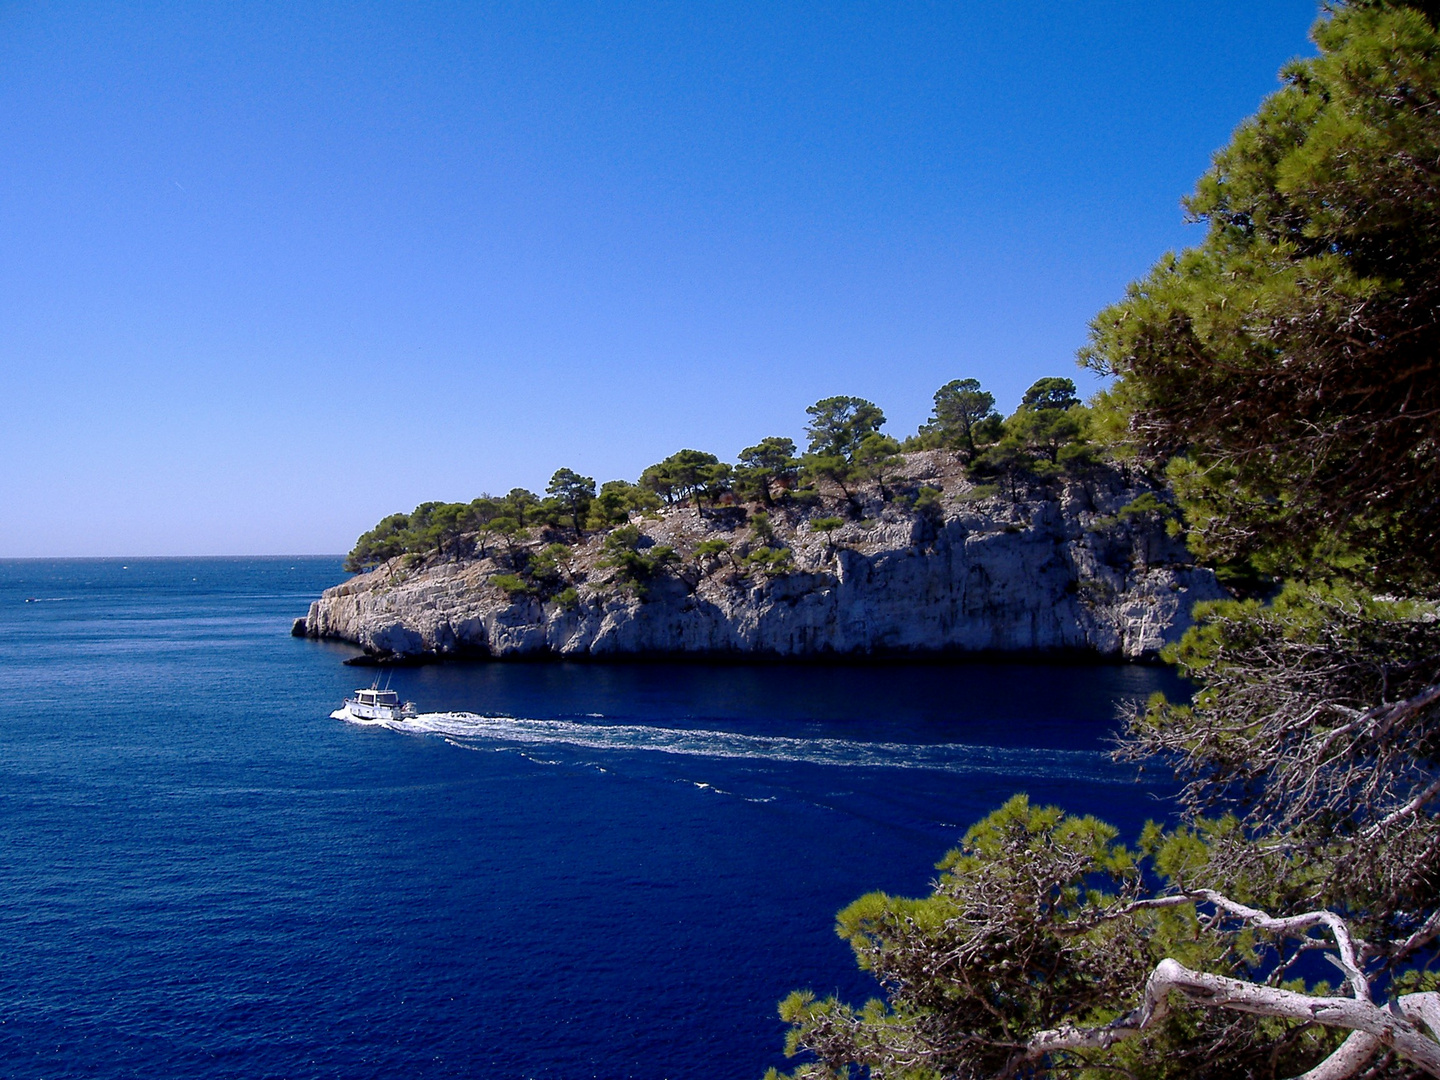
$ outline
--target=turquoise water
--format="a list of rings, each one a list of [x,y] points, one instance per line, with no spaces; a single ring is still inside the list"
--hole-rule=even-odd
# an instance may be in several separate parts
[[[0,663],[8,706],[0,735],[0,1074],[7,1077],[753,1077],[784,1061],[775,1001],[796,986],[862,998],[874,992],[832,930],[834,911],[869,888],[919,893],[964,827],[1016,790],[1133,828],[1167,804],[1103,754],[1118,704],[1175,684],[1159,669],[1021,664],[846,666],[461,664],[395,671],[393,684],[425,714],[407,727],[344,724],[329,714],[373,673],[341,666],[350,649],[287,637],[290,622],[321,589],[343,578],[338,559],[0,561]]]

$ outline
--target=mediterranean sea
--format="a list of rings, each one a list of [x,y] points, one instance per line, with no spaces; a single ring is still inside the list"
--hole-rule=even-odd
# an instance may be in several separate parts
[[[404,728],[347,724],[329,715],[375,672],[341,666],[353,649],[289,637],[290,624],[323,589],[344,579],[339,558],[0,561],[0,1077],[714,1078],[757,1080],[770,1064],[786,1068],[776,1002],[795,987],[860,1001],[877,992],[833,931],[835,911],[872,888],[918,895],[967,826],[1015,792],[1109,819],[1131,836],[1146,818],[1167,815],[1166,791],[1106,757],[1120,706],[1180,685],[1166,669],[1033,663],[956,663],[867,665],[457,664],[393,671],[391,684],[424,713]]]

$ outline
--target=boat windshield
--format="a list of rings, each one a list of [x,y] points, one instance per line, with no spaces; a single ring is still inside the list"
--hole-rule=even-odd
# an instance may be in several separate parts
[[[363,689],[356,691],[356,697],[359,702],[366,704],[384,705],[388,704],[392,705],[399,703],[398,692],[391,690],[383,690]]]

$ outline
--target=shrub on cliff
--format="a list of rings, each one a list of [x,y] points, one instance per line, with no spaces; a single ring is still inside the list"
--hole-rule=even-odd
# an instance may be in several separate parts
[[[1019,407],[1000,427],[999,437],[971,461],[974,476],[998,479],[1013,500],[1017,500],[1030,483],[1065,476],[1081,475],[1095,464],[1103,451],[1090,440],[1090,409],[1078,401],[1073,380],[1048,377],[1038,381],[1027,390]]]
[[[397,513],[385,517],[373,528],[360,536],[345,561],[344,567],[348,572],[356,573],[368,570],[379,564],[404,552],[406,548],[409,514]]]
[[[499,497],[483,495],[467,504],[426,502],[408,514],[391,514],[359,538],[344,565],[349,572],[362,572],[402,554],[489,557],[498,545],[512,561],[522,544],[538,530],[565,528],[576,534],[626,525],[632,516],[691,501],[715,505],[732,496],[761,504],[815,507],[838,491],[853,517],[860,514],[866,484],[873,484],[883,502],[895,500],[890,482],[902,463],[902,451],[940,446],[989,447],[974,464],[978,474],[1000,476],[1016,499],[1029,481],[1055,471],[1074,472],[1093,457],[1093,447],[1073,434],[1085,425],[1083,405],[1062,414],[1052,412],[1056,400],[1036,390],[1054,384],[1074,398],[1071,380],[1051,378],[1036,383],[1017,416],[1003,422],[991,408],[994,399],[973,380],[956,380],[937,391],[934,418],[903,446],[878,430],[886,422],[879,406],[857,397],[829,397],[808,408],[809,451],[798,458],[794,440],[774,435],[742,450],[734,467],[707,453],[686,448],[645,469],[638,482],[611,479],[596,490],[594,480],[566,467],[553,473],[543,498],[520,486]]]
[[[647,595],[655,580],[665,568],[680,561],[679,556],[671,546],[652,544],[635,526],[627,525],[614,530],[605,538],[602,547],[605,554],[598,565],[615,568],[615,579],[622,584],[628,586],[643,600]]]
[[[390,515],[360,537],[346,559],[345,568],[351,572],[365,571],[401,554],[420,556],[435,550],[443,555],[465,534],[475,529],[477,521],[474,504],[428,502],[422,504],[409,514]]]

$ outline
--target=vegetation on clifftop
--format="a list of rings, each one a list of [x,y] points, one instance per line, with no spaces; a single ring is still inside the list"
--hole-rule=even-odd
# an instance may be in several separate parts
[[[1104,454],[1091,435],[1090,408],[1080,403],[1071,379],[1050,377],[1035,383],[1011,418],[995,413],[992,398],[975,379],[955,380],[936,391],[931,419],[902,444],[884,433],[885,415],[876,404],[857,397],[828,397],[807,409],[807,449],[802,453],[789,437],[769,436],[742,450],[731,464],[711,453],[685,448],[644,469],[637,481],[611,480],[597,488],[594,480],[566,467],[556,471],[542,496],[520,487],[503,496],[482,495],[468,503],[426,502],[410,513],[392,513],[359,538],[346,560],[346,570],[363,572],[397,557],[482,557],[499,550],[510,558],[524,582],[532,542],[573,543],[592,533],[623,529],[633,517],[676,506],[753,508],[757,514],[779,507],[811,507],[822,521],[838,509],[841,521],[860,517],[862,493],[874,491],[886,503],[905,496],[889,483],[904,452],[937,449],[953,452],[979,482],[999,484],[1014,499],[1029,486],[1080,473]],[[774,574],[786,568],[782,549],[771,547],[769,555],[751,556],[751,564]],[[921,513],[936,500],[917,491],[909,496]],[[525,591],[508,576],[500,585],[517,596]],[[616,552],[614,566],[627,566],[626,557]],[[625,573],[638,586],[646,576]]]

